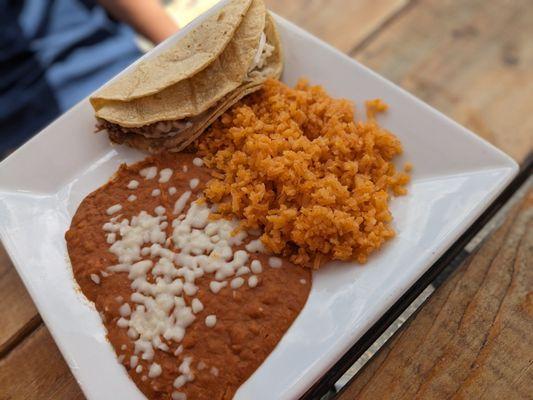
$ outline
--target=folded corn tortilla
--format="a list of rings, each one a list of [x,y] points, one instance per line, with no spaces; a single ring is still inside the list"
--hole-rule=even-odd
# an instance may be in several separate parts
[[[192,76],[204,69],[220,55],[234,36],[253,0],[233,0],[186,34],[183,38],[169,49],[157,56],[141,62],[133,71],[103,87],[91,97],[91,102],[96,110],[111,100],[127,101],[151,95]]]
[[[121,79],[114,83],[115,87],[111,90],[104,88],[90,98],[99,120],[99,129],[106,129],[112,141],[122,143],[154,153],[165,151],[181,151],[204,131],[211,123],[236,102],[246,95],[260,88],[263,82],[269,77],[279,78],[282,70],[282,55],[279,36],[272,18],[267,12],[262,0],[252,0],[240,22],[238,18],[227,18],[238,25],[227,45],[205,68],[192,75],[182,71],[180,76],[189,76],[180,80],[168,78],[165,82],[169,84],[156,93],[145,88],[157,87],[152,83],[144,83],[143,88],[149,95],[138,97],[141,92],[133,83],[143,74],[135,70],[124,78],[124,84],[120,85]],[[210,22],[229,12],[238,12],[246,7],[237,8],[235,3],[242,4],[242,2],[230,2],[231,8],[224,8],[206,21]],[[163,53],[154,61],[155,70],[161,71],[162,59],[169,61],[168,54]],[[201,40],[202,24],[196,28],[195,34],[196,40]],[[158,87],[161,88],[162,79],[158,79]],[[167,51],[176,53],[177,49],[173,48]],[[148,72],[146,62],[142,70]],[[179,42],[177,48],[184,48]],[[212,32],[211,25],[207,32]]]
[[[265,23],[265,7],[261,0],[253,0],[228,44],[218,56],[213,56],[209,65],[205,68],[192,76],[160,89],[155,93],[149,92],[149,95],[126,100],[115,100],[97,93],[93,98],[93,106],[98,117],[125,127],[138,127],[160,121],[181,119],[199,114],[208,109],[225,95],[239,86],[245,78],[256,51]],[[122,80],[118,80],[115,85],[120,89]],[[220,11],[224,15],[230,11],[224,8]],[[131,80],[126,76],[125,82],[130,86]],[[156,59],[165,58],[166,54],[164,53]],[[146,80],[152,79],[151,73]],[[154,65],[160,64],[155,60]],[[148,69],[149,65],[142,68]]]

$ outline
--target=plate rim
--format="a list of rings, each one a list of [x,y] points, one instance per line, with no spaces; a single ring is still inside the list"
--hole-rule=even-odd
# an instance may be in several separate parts
[[[355,64],[367,72],[374,78],[385,84],[391,89],[400,93],[424,108],[429,113],[452,124],[454,128],[478,142],[476,144],[489,150],[493,155],[497,155],[498,169],[505,170],[507,174],[504,180],[494,187],[490,197],[484,201],[477,204],[476,208],[468,214],[470,222],[465,221],[457,230],[454,240],[449,242],[432,260],[427,262],[428,266],[423,270],[422,274],[430,269],[434,262],[448,249],[452,246],[460,235],[466,231],[473,221],[481,215],[505,189],[518,172],[518,163],[503,151],[421,100],[414,95],[380,75],[364,65],[343,53],[329,44],[319,39],[303,29],[281,17],[273,13],[277,21],[306,39],[312,41],[334,53],[336,56]],[[7,232],[0,228],[0,239],[3,243],[7,253],[37,308],[52,336],[80,387],[87,394],[84,383],[78,377],[77,369],[72,367],[69,354],[60,340],[56,340],[55,327],[47,322],[40,305],[35,299],[37,296],[34,292],[31,284],[26,281],[23,264],[25,262],[14,255],[14,247]],[[28,144],[40,137],[41,131],[0,163],[0,172],[8,170],[11,163],[16,162],[18,157],[23,157],[24,151]],[[87,100],[87,96],[51,123],[49,126],[66,117],[74,108],[79,107]],[[154,54],[152,50],[113,78],[114,80],[123,73],[146,57]],[[184,29],[165,41],[157,48],[182,35],[188,30]],[[216,6],[196,19],[197,23],[215,10]],[[406,292],[415,282],[412,282],[402,293]],[[391,307],[384,309],[378,319]],[[316,379],[305,386],[310,387]],[[226,2],[222,1],[220,7]],[[373,321],[368,324],[373,326]]]

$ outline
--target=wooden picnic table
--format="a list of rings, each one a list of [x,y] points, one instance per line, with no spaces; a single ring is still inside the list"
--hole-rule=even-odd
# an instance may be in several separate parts
[[[486,225],[483,239],[464,248],[450,265],[437,279],[435,291],[423,305],[340,391],[337,399],[399,399],[484,398],[507,399],[532,398],[533,387],[533,183],[525,177],[531,170],[531,154],[533,143],[533,10],[531,0],[291,0],[268,0],[269,8],[301,26],[408,90],[509,154],[523,166],[522,179],[509,188],[494,211],[510,198],[512,204],[503,208],[497,220]],[[84,398],[4,250],[0,247],[0,399],[80,399]],[[339,377],[354,359],[348,359],[328,373],[325,380],[308,393],[308,398],[315,398]],[[354,352],[353,357],[362,353],[364,348]]]

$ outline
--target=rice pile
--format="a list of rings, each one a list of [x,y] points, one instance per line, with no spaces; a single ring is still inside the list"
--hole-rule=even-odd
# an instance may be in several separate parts
[[[196,142],[195,147],[208,166],[215,171],[203,194],[209,201],[219,204],[218,211],[221,215],[241,217],[245,229],[263,229],[262,242],[274,253],[288,257],[296,264],[317,268],[330,259],[366,261],[369,255],[396,234],[390,224],[392,219],[388,206],[389,192],[399,195],[407,193],[404,186],[410,179],[406,173],[396,171],[391,159],[403,151],[399,140],[376,123],[373,115],[386,109],[386,105],[378,100],[367,102],[367,122],[355,121],[353,104],[347,100],[330,98],[321,86],[310,86],[302,79],[293,90],[276,80],[268,80],[263,89],[239,102],[229,110]]]

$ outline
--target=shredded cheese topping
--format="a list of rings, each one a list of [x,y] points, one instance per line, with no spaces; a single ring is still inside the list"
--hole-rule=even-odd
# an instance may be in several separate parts
[[[155,350],[170,351],[169,342],[181,342],[197,315],[206,311],[203,303],[195,296],[199,290],[195,280],[207,274],[213,275],[208,288],[215,294],[227,287],[231,290],[238,290],[246,284],[251,288],[256,287],[259,282],[257,275],[263,271],[260,260],[250,260],[250,253],[267,252],[259,239],[250,241],[242,250],[232,250],[236,246],[241,246],[249,234],[238,229],[238,220],[209,219],[210,212],[215,211],[215,207],[210,208],[204,201],[191,202],[192,191],[185,191],[176,201],[172,210],[173,220],[169,221],[165,207],[156,206],[152,214],[143,211],[129,219],[116,215],[102,226],[110,252],[118,258],[118,264],[110,266],[100,274],[105,277],[115,273],[127,273],[133,293],[129,299],[118,297],[120,317],[115,321],[118,327],[125,330],[134,343],[134,355],[129,358],[129,366],[140,374],[143,368],[139,361],[144,360],[149,362],[147,378],[156,378],[163,373],[162,366],[153,361]],[[174,388],[178,389],[194,379],[191,367],[192,357],[184,357],[179,369],[180,374],[174,380]],[[148,180],[157,177],[157,167],[149,167],[141,170],[140,175]],[[174,171],[167,168],[159,171],[159,183],[168,182]],[[217,324],[217,315],[209,314],[203,317],[206,326],[212,328]],[[116,203],[105,211],[110,216],[119,212],[123,207]],[[281,259],[270,257],[269,266],[276,268],[281,267]],[[185,394],[176,391],[171,394],[173,399],[185,398]],[[200,182],[194,177],[188,184],[194,190]],[[138,188],[139,182],[132,179],[128,185],[129,189]],[[100,284],[100,276],[91,273],[90,278],[96,284]],[[202,166],[204,162],[199,158],[194,158],[193,165]],[[180,344],[173,353],[177,356],[184,351]],[[219,370],[212,366],[210,373],[218,377]],[[178,190],[171,186],[168,193],[175,194]],[[155,189],[151,195],[160,195],[160,189]],[[136,195],[130,195],[127,200],[134,201]],[[172,228],[171,233],[167,235],[169,223]]]

